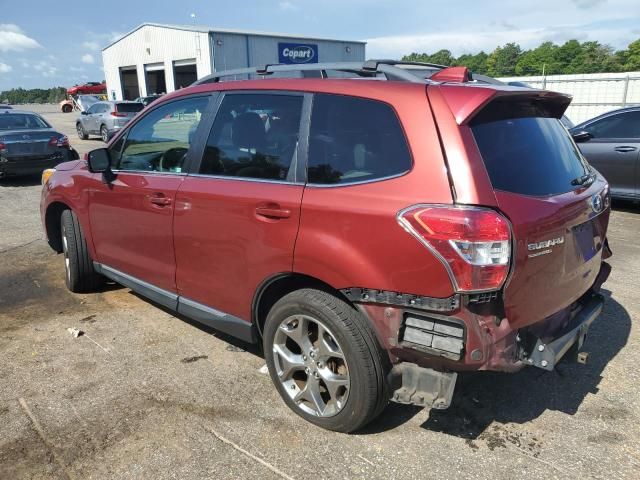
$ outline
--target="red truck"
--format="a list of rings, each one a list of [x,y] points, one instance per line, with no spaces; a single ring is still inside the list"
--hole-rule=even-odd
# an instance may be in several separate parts
[[[586,162],[559,120],[571,100],[567,95],[476,80],[465,67],[441,69],[425,80],[396,62],[370,61],[361,63],[278,66],[219,73],[154,102],[111,140],[107,148],[92,151],[85,160],[66,163],[45,175],[40,212],[50,246],[63,254],[67,287],[74,292],[94,291],[107,277],[168,308],[248,342],[261,344],[273,383],[288,406],[305,419],[330,430],[354,432],[377,416],[389,400],[442,409],[450,404],[458,372],[486,370],[513,372],[529,366],[551,371],[563,357],[575,356],[604,305],[600,287],[609,275],[607,233],[610,210],[609,188],[605,179]],[[268,75],[293,69],[314,71],[316,78],[221,81],[227,75]],[[333,69],[356,78],[326,78]]]

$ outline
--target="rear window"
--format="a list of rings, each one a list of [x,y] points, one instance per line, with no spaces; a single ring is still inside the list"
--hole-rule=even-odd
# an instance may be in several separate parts
[[[566,130],[557,118],[528,117],[524,118],[510,118],[472,124],[471,127],[494,189],[531,196],[544,196],[568,192],[576,188],[572,181],[588,173],[588,167]]]
[[[143,103],[133,102],[131,103],[122,103],[116,104],[116,111],[124,113],[135,113],[141,111],[144,107]]]
[[[412,162],[410,152],[402,128],[394,110],[386,103],[354,97],[325,94],[317,94],[314,99],[310,129],[308,161],[308,182],[314,184],[337,184],[370,181],[401,174],[411,169]]]
[[[43,119],[36,115],[27,114],[3,113],[0,117],[0,130],[29,129],[43,129],[52,128]]]

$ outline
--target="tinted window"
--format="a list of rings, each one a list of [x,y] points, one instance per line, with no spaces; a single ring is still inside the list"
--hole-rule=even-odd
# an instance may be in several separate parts
[[[400,174],[411,169],[411,158],[404,134],[394,111],[389,105],[381,102],[345,96],[323,95],[315,95],[311,120],[308,167],[308,182],[318,184],[334,184],[365,181]]]
[[[588,132],[595,138],[640,138],[640,111],[631,111],[610,116],[597,121],[589,125],[584,129]]]
[[[100,110],[100,109],[103,104],[99,103],[97,103],[90,106],[87,111],[88,114],[92,114],[97,113],[102,110]]]
[[[52,128],[43,119],[36,115],[27,114],[3,113],[0,117],[0,130],[27,129],[37,129]]]
[[[124,147],[117,168],[121,170],[131,170],[180,173],[188,150],[191,144],[202,115],[208,102],[208,97],[195,97],[172,102],[150,112],[130,129],[127,135]]]
[[[472,130],[494,188],[500,190],[527,195],[542,196],[567,192],[575,188],[571,181],[587,173],[587,167],[565,128],[561,125],[560,121],[554,118],[528,117],[530,118],[513,118],[472,125]]]
[[[144,107],[145,106],[141,103],[137,103],[131,102],[133,103],[120,103],[116,104],[116,111],[120,112],[129,113],[133,113],[141,111]]]
[[[218,112],[208,139],[200,170],[202,174],[277,180],[286,180],[297,148],[303,97],[288,95],[258,94],[227,94],[224,99]]]

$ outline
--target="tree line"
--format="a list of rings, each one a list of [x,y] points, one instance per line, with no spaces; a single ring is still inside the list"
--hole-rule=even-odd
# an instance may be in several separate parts
[[[596,41],[582,42],[572,39],[559,46],[552,42],[545,42],[533,49],[523,51],[517,43],[509,43],[498,47],[492,52],[488,54],[483,51],[476,54],[464,54],[456,58],[449,50],[443,49],[432,54],[424,53],[413,53],[403,56],[402,60],[426,62],[450,66],[465,66],[474,72],[495,77],[538,75],[617,72],[640,71],[640,39],[630,43],[626,49],[616,51],[608,45]]]
[[[13,104],[44,103],[57,103],[66,98],[66,88],[62,87],[55,87],[47,89],[30,89],[16,88],[9,90],[0,92],[0,102]]]

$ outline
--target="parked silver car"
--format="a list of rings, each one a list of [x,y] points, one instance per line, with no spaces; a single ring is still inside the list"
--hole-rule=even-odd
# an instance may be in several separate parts
[[[129,121],[140,111],[144,108],[143,104],[137,102],[119,101],[101,101],[92,105],[78,117],[76,124],[77,135],[80,139],[85,140],[89,138],[89,135],[99,135],[105,143],[115,132],[124,126]]]

